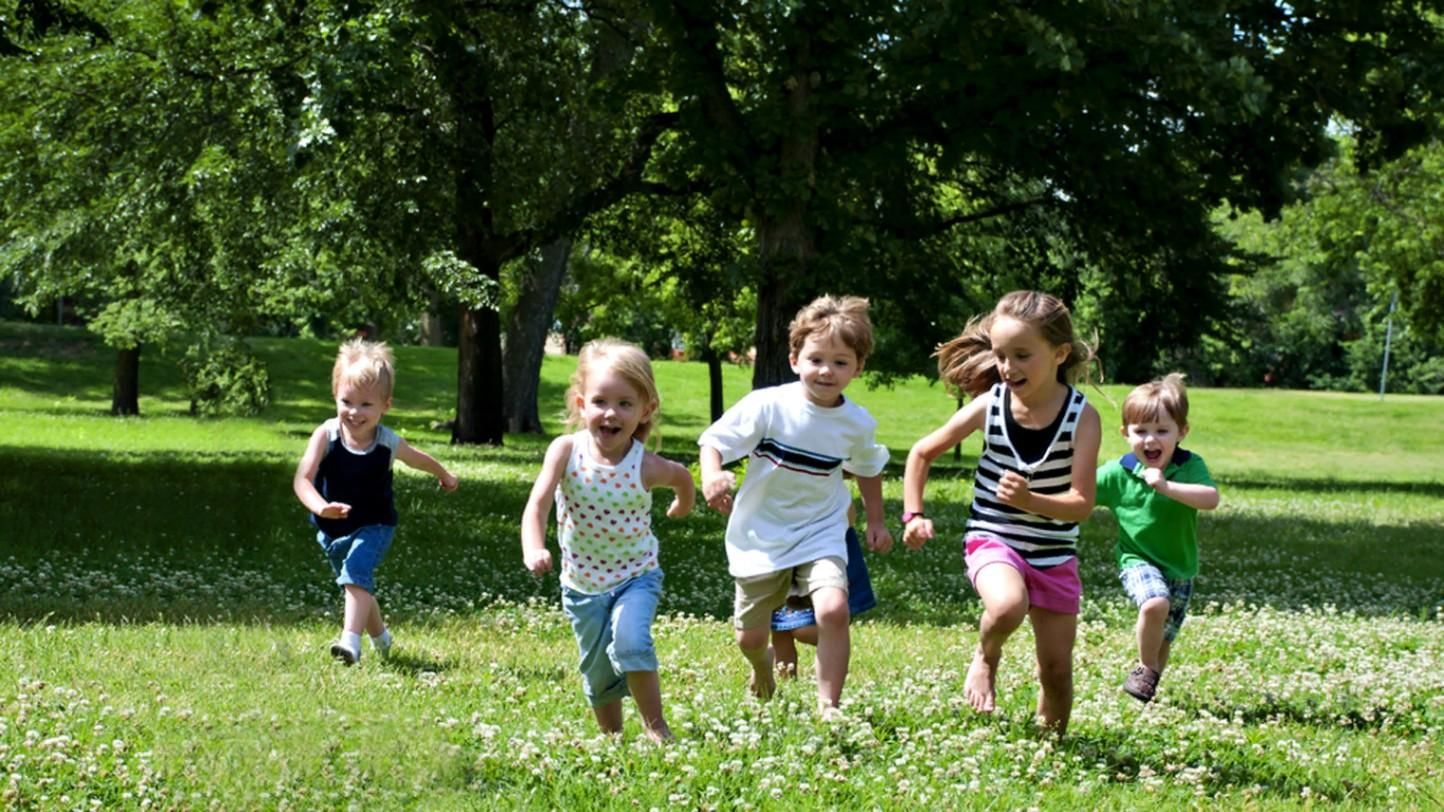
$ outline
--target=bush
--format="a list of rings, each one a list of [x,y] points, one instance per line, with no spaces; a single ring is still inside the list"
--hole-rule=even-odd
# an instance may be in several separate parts
[[[210,417],[223,416],[244,416],[257,414],[270,403],[269,375],[265,366],[242,341],[226,339],[217,344],[205,341],[188,349],[180,364],[190,399],[191,414]]]

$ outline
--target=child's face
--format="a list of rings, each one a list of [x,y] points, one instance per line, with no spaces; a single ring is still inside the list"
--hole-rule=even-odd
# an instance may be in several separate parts
[[[989,334],[1000,378],[1015,397],[1026,400],[1031,395],[1047,391],[1057,383],[1057,369],[1067,358],[1071,348],[1068,344],[1052,346],[1035,326],[1010,316],[999,316],[994,321]]]
[[[816,405],[824,407],[835,407],[841,403],[842,392],[863,367],[855,351],[833,333],[813,335],[806,340],[798,352],[790,357],[791,368],[799,376],[809,401]]]
[[[364,385],[342,381],[337,390],[335,396],[338,417],[352,438],[370,439],[381,419],[391,406],[391,397],[383,393],[382,388],[378,384]]]
[[[1133,453],[1149,468],[1163,469],[1168,465],[1178,444],[1186,435],[1188,430],[1187,426],[1180,427],[1173,418],[1165,412],[1153,420],[1140,423],[1129,423],[1124,425],[1121,430]]]
[[[650,400],[625,378],[610,368],[600,367],[586,373],[583,390],[578,397],[577,409],[593,441],[594,449],[610,459],[615,459],[629,450],[632,438],[639,425],[649,419],[656,407],[656,403]]]

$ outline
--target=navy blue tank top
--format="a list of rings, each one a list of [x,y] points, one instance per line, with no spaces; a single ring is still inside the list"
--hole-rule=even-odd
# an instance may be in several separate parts
[[[352,506],[348,516],[340,519],[323,518],[312,513],[312,524],[332,538],[345,535],[367,525],[397,525],[398,518],[394,503],[392,472],[391,466],[400,437],[384,426],[378,426],[375,440],[369,449],[357,451],[345,446],[338,420],[334,418],[323,424],[328,431],[329,443],[326,453],[320,463],[314,484],[323,498],[330,502],[342,502]]]

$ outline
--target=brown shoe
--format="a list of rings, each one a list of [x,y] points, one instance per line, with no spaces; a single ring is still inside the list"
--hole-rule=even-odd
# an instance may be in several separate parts
[[[1160,676],[1159,672],[1139,663],[1129,674],[1122,687],[1125,692],[1142,702],[1147,703],[1154,698]]]

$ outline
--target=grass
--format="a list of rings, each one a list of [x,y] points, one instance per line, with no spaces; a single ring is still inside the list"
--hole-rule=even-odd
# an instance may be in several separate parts
[[[1203,572],[1159,700],[1144,708],[1117,690],[1130,662],[1132,616],[1112,573],[1112,518],[1102,510],[1085,527],[1081,548],[1085,598],[1076,656],[1074,724],[1061,742],[1034,732],[1030,632],[1021,629],[1004,656],[998,715],[983,719],[964,709],[961,686],[979,614],[953,541],[869,559],[881,606],[858,621],[843,725],[816,722],[805,678],[765,706],[743,700],[744,666],[731,644],[721,518],[703,511],[679,522],[656,518],[667,582],[656,634],[668,715],[680,741],[663,749],[644,744],[631,712],[621,741],[597,736],[574,673],[575,646],[560,610],[556,577],[535,581],[520,566],[518,517],[548,437],[509,437],[505,448],[452,448],[432,425],[452,411],[455,360],[452,351],[401,347],[396,405],[387,422],[463,477],[462,491],[448,496],[411,471],[397,474],[401,527],[378,592],[398,639],[396,656],[346,670],[326,658],[340,605],[288,484],[306,434],[329,413],[330,342],[257,340],[273,374],[274,406],[254,419],[192,420],[173,362],[157,352],[143,356],[141,418],[109,418],[110,354],[80,331],[0,323],[0,608],[0,805],[17,808],[618,807],[768,808],[781,807],[1291,807],[1327,801],[1354,807],[1437,808],[1444,800],[1444,656],[1443,462],[1439,398],[1195,389],[1191,447],[1206,457],[1223,490],[1223,507],[1202,520]],[[855,389],[900,465],[907,447],[954,408],[941,389],[916,380],[890,390]],[[706,416],[705,370],[699,365],[658,363],[665,454],[691,463]],[[928,505],[943,532],[956,536],[964,519],[977,440],[935,468]],[[541,405],[554,430],[570,362],[547,359]],[[1126,388],[1088,392],[1111,428]],[[728,369],[727,402],[747,390],[747,370]],[[885,492],[895,517],[900,495],[897,465]],[[1104,457],[1124,452],[1123,440],[1107,430]]]

